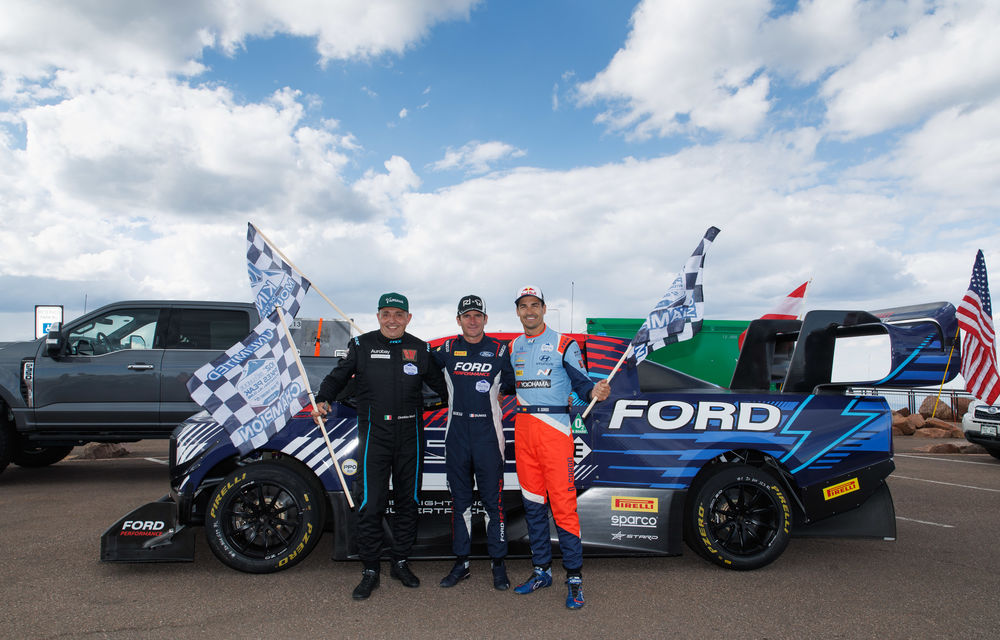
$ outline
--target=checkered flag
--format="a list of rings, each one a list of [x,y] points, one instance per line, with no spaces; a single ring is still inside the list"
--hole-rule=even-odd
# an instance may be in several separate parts
[[[653,351],[665,345],[690,339],[701,329],[703,318],[703,296],[702,277],[705,254],[720,230],[713,226],[708,229],[695,251],[687,261],[680,273],[676,275],[669,290],[650,313],[631,343],[637,363],[642,361]]]
[[[295,317],[310,286],[310,282],[283,259],[280,254],[255,227],[252,223],[248,223],[247,242],[247,257],[249,277],[254,298],[260,317],[266,318],[274,309],[279,304],[289,316]]]
[[[234,445],[244,455],[262,446],[286,425],[288,420],[308,404],[308,386],[297,363],[296,353],[285,332],[281,328],[276,310],[260,322],[246,338],[229,348],[223,355],[198,369],[187,382],[187,388],[193,400],[209,411],[215,420],[227,430]]]

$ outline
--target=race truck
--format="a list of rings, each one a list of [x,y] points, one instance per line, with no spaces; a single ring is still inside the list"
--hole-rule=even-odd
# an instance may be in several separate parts
[[[50,465],[67,456],[74,446],[92,442],[116,443],[169,437],[178,423],[202,409],[191,399],[184,384],[193,371],[245,337],[260,320],[255,305],[248,302],[145,300],[114,302],[52,329],[45,337],[33,341],[5,344],[0,350],[0,473],[11,462],[28,468]],[[303,356],[303,364],[315,386],[337,361],[332,356]]]
[[[576,447],[575,479],[584,548],[587,556],[681,555],[683,543],[712,563],[735,570],[757,569],[777,559],[793,536],[841,536],[895,539],[895,514],[886,479],[894,469],[890,410],[881,396],[854,394],[852,387],[939,385],[945,370],[955,373],[960,356],[956,349],[948,362],[956,327],[955,308],[946,302],[876,311],[813,311],[800,320],[758,320],[751,323],[729,389],[713,385],[656,363],[629,358],[610,382],[611,395],[573,428]],[[180,423],[170,439],[170,494],[136,509],[113,524],[101,537],[101,560],[113,562],[193,561],[196,526],[203,526],[208,545],[222,562],[239,571],[262,573],[286,569],[303,560],[328,531],[334,560],[356,559],[355,516],[346,499],[356,473],[357,419],[351,405],[336,403],[326,424],[336,461],[306,410],[300,413],[262,447],[241,456],[225,430],[204,413]],[[445,409],[427,413],[419,533],[412,557],[450,558],[451,504],[445,481]],[[879,380],[837,381],[833,365],[838,343],[854,337],[887,336],[892,362]],[[511,556],[531,556],[513,455],[512,397],[505,404],[507,451],[504,484],[505,528]],[[606,378],[629,344],[622,338],[578,335],[592,379]],[[473,556],[487,557],[482,509],[473,516]],[[549,523],[554,552],[558,551],[555,525]],[[333,463],[340,466],[346,487],[339,482]]]

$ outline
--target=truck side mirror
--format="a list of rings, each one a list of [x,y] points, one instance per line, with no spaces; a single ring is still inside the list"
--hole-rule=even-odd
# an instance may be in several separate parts
[[[56,357],[60,355],[64,347],[65,341],[61,331],[61,323],[52,323],[46,337],[46,354],[51,357]]]

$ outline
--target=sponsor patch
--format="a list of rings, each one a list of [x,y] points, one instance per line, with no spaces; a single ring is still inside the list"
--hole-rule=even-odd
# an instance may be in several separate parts
[[[417,375],[418,369],[416,365],[412,363],[406,363],[403,367],[403,372],[407,375]]]
[[[658,513],[658,498],[632,497],[612,496],[612,510],[619,511],[627,511],[651,513]]]
[[[859,479],[856,477],[824,489],[824,499],[828,500],[836,498],[858,490],[860,489]]]
[[[542,345],[541,344],[540,351],[543,352],[551,352],[554,350],[554,346],[550,343],[546,343]]]
[[[465,350],[457,350],[453,352],[455,356],[467,356],[467,351]]]
[[[489,358],[494,356],[495,355],[491,352],[487,351],[481,351],[479,355],[483,357]]]
[[[539,369],[536,375],[543,376],[547,376],[551,374],[551,368],[542,368],[544,369]]]
[[[577,415],[572,422],[571,433],[578,434],[586,434],[587,430],[581,415]]]
[[[525,380],[517,381],[516,388],[523,389],[551,388],[551,380],[545,379],[543,380]]]
[[[385,350],[380,350],[374,349],[370,351],[370,358],[377,359],[390,359],[390,355],[389,351]]]
[[[485,393],[489,392],[490,388],[490,383],[486,380],[478,380],[475,386],[476,390],[481,393]]]
[[[344,475],[348,476],[352,476],[356,474],[358,470],[358,465],[355,459],[348,458],[344,460],[341,464],[341,468]]]
[[[402,349],[402,357],[404,361],[409,361],[411,362],[416,360],[417,354],[417,350],[413,349]]]

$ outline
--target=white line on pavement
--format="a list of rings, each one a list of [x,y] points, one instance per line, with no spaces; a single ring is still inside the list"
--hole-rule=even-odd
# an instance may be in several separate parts
[[[900,454],[895,454],[895,457],[900,457],[925,460],[931,460],[952,462],[957,463],[981,465],[994,466],[998,466],[993,462],[980,462],[964,460],[958,460],[932,457],[920,455]]]
[[[903,516],[896,516],[896,520],[901,520],[911,522],[947,528],[955,528],[954,525],[945,524],[902,517]]]
[[[894,473],[889,476],[890,478],[894,478],[919,481],[956,487],[987,491],[990,492],[1000,493],[1000,489],[987,488],[961,484],[911,477],[898,475]]]
[[[148,457],[144,459],[155,463],[157,463],[167,465],[169,461],[153,458]]]

